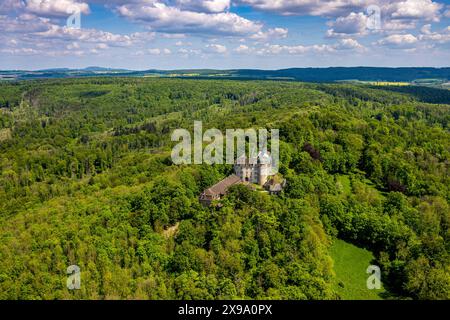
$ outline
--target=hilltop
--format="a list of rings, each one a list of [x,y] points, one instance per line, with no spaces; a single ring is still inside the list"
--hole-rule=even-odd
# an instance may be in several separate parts
[[[293,68],[277,70],[239,69],[224,70],[204,69],[160,70],[155,69],[145,70],[133,70],[97,67],[89,67],[82,69],[71,69],[65,68],[38,70],[34,71],[22,70],[8,70],[0,71],[0,79],[13,80],[41,79],[46,78],[69,78],[78,77],[101,76],[142,77],[163,77],[196,78],[231,79],[252,80],[285,80],[311,82],[324,82],[347,81],[353,80],[362,81],[377,81],[408,82],[430,80],[445,82],[450,81],[450,68],[422,68],[412,67],[396,68],[374,67],[340,67],[318,68]]]

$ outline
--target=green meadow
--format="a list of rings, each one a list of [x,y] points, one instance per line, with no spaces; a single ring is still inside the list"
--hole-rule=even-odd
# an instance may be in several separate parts
[[[383,287],[379,290],[369,290],[367,287],[367,280],[370,274],[366,273],[367,267],[375,263],[373,254],[369,251],[358,247],[342,240],[335,240],[331,247],[330,254],[334,261],[334,269],[336,276],[334,283],[334,288],[342,300],[380,300],[387,292]]]

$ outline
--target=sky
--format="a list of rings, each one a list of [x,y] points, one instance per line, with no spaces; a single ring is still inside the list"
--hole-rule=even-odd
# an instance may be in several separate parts
[[[365,66],[402,67],[406,66],[449,67],[450,55],[450,0],[433,1],[429,0],[339,0],[335,1],[315,0],[65,0],[0,0],[0,69],[35,70],[53,68],[81,68],[93,66],[139,70],[197,68],[231,69],[239,68],[277,69],[293,67]]]

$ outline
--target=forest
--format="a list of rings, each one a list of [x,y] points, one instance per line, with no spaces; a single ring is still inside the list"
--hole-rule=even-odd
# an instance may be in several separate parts
[[[420,87],[400,87],[290,82],[145,78],[92,78],[0,82],[0,299],[257,299],[330,300],[346,299],[341,292],[350,285],[341,282],[337,285],[336,250],[349,243],[373,254],[371,263],[380,267],[385,291],[380,299],[450,299],[450,91]],[[288,184],[280,195],[272,196],[238,185],[232,187],[220,206],[203,207],[197,199],[201,192],[233,172],[231,165],[174,165],[171,160],[171,133],[178,128],[192,129],[194,120],[203,122],[204,129],[261,128],[280,130],[280,171]],[[80,290],[68,290],[66,268],[77,264],[81,270]],[[367,277],[365,269],[355,271]]]

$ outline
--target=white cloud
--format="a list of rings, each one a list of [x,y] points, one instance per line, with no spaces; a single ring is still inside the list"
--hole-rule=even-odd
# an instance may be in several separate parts
[[[368,17],[363,13],[356,13],[352,12],[347,16],[338,18],[333,22],[327,24],[332,28],[327,31],[327,36],[332,37],[346,36],[350,34],[355,35],[360,35],[364,34],[367,30],[368,21]]]
[[[259,55],[273,55],[286,54],[293,55],[316,54],[326,54],[335,53],[344,50],[349,50],[357,52],[363,52],[367,49],[357,41],[353,39],[342,39],[337,42],[338,43],[332,44],[301,45],[277,45],[279,44],[271,45],[267,44],[264,48],[258,50],[257,53]]]
[[[443,30],[439,32],[435,32],[431,31],[431,26],[429,23],[428,25],[424,25],[421,29],[421,33],[418,37],[419,40],[428,42],[429,43],[433,45],[434,44],[443,44],[449,42],[450,42],[450,27],[448,27]]]
[[[184,48],[180,48],[177,52],[180,54],[184,55],[182,56],[196,55],[201,54],[201,51],[196,49],[190,49]]]
[[[380,40],[375,43],[377,45],[385,46],[393,48],[405,48],[410,47],[416,44],[418,41],[417,37],[411,34],[393,34],[395,35],[390,35]]]
[[[259,31],[256,33],[250,36],[251,39],[259,41],[269,41],[275,39],[286,38],[288,34],[288,29],[282,28],[272,28],[274,29],[269,29],[266,31]]]
[[[198,62],[216,54],[223,55],[224,63],[228,63],[225,58],[233,59],[232,54],[238,55],[304,55],[313,64],[322,58],[326,62],[329,53],[343,62],[352,53],[365,52],[370,53],[362,44],[371,43],[379,48],[375,50],[377,55],[386,54],[388,48],[401,49],[409,53],[436,55],[437,50],[426,52],[426,48],[444,48],[437,58],[448,57],[449,30],[440,28],[435,22],[450,16],[450,6],[445,7],[440,0],[339,0],[333,1],[315,0],[121,0],[0,0],[0,40],[3,54],[67,56],[100,55],[115,57],[124,53],[143,56],[153,54],[162,56],[173,54],[183,58],[198,54]],[[297,45],[287,36],[295,30],[288,30],[280,18],[281,28],[265,27],[263,22],[241,16],[230,11],[231,2],[235,7],[244,4],[256,9],[269,11],[284,15],[305,15],[327,17],[329,21],[326,36],[338,39],[332,43],[309,45]],[[150,32],[130,34],[120,34],[94,29],[71,29],[63,26],[68,15],[67,9],[72,5],[78,6],[83,14],[88,13],[93,3],[102,5],[133,22],[139,23]],[[373,30],[366,28],[370,14],[365,9],[372,4],[381,7],[381,30]],[[311,38],[324,36],[318,32],[311,31]],[[295,61],[296,57],[283,57],[282,61]],[[361,41],[360,37],[369,35],[371,40]],[[364,59],[354,60],[349,58],[351,62],[358,63]],[[277,45],[275,39],[285,39]],[[198,41],[197,36],[202,37],[204,42]],[[388,55],[385,61],[391,61]],[[343,51],[342,56],[337,55]]]
[[[398,19],[409,18],[434,20],[443,6],[442,4],[428,0],[336,0],[334,1],[324,0],[238,0],[238,3],[249,5],[257,9],[275,12],[286,15],[306,15],[332,17],[341,16],[345,16],[353,12],[365,12],[370,5],[375,5],[379,6],[384,14],[388,14],[394,18]]]
[[[95,51],[107,49],[111,47],[121,47],[142,46],[150,40],[154,40],[155,34],[150,32],[146,32],[124,35],[93,29],[75,29],[57,25],[53,19],[39,17],[34,14],[28,13],[22,13],[15,17],[7,16],[0,16],[0,29],[3,31],[0,34],[0,42],[4,43],[5,47],[20,49],[20,47],[34,50],[16,51],[21,54],[30,54],[53,56],[74,55],[79,56],[83,54],[81,47],[91,53]],[[13,54],[13,51],[3,52],[6,53]]]
[[[238,3],[249,5],[256,9],[274,12],[284,15],[319,16],[331,18],[335,18],[335,21],[327,23],[330,27],[326,34],[327,37],[344,38],[350,35],[355,35],[360,36],[378,32],[383,32],[388,33],[396,30],[396,32],[416,28],[418,21],[427,21],[438,22],[442,16],[444,5],[438,2],[430,0],[338,0],[334,1],[320,0],[238,0]],[[374,30],[367,28],[368,19],[372,18],[371,13],[367,12],[368,7],[374,5],[380,9],[381,30]],[[450,9],[448,7],[447,12],[443,15],[450,15]]]
[[[49,29],[43,32],[38,32],[34,35],[44,38],[65,40],[86,42],[93,43],[106,43],[112,46],[129,46],[134,43],[149,40],[154,38],[154,33],[136,33],[128,35],[114,34],[109,32],[93,29],[78,29],[65,27],[61,27],[56,25],[51,25]]]
[[[335,49],[340,50],[351,50],[362,51],[360,52],[366,51],[366,48],[362,45],[356,40],[348,38],[347,39],[343,39],[339,40],[337,44],[334,47]]]
[[[105,43],[101,43],[97,44],[95,48],[97,49],[104,50],[109,48],[109,46]]]
[[[7,44],[10,46],[16,46],[18,43],[19,42],[15,39],[9,39]]]
[[[33,48],[30,48],[24,47],[22,48],[18,48],[10,49],[12,48],[1,49],[0,52],[7,54],[20,55],[31,55],[40,54],[41,52]]]
[[[253,52],[253,51],[254,50],[246,45],[241,45],[243,44],[239,45],[237,48],[236,47],[233,51],[239,54],[247,54]]]
[[[416,36],[411,34],[394,34],[386,37],[375,42],[374,45],[379,45],[384,46],[395,49],[408,49],[407,53],[408,52],[415,52],[419,49],[429,49],[450,42],[450,26],[438,32],[432,31],[432,24],[425,24],[420,29],[420,34]]]
[[[336,1],[320,0],[245,0],[241,0],[238,2],[252,6],[255,8],[266,11],[271,11],[286,15],[302,15],[325,16],[337,16],[347,14],[354,11],[359,11],[359,9],[367,7],[367,5],[371,2],[367,0],[338,0]]]
[[[160,2],[153,2],[139,4],[123,5],[118,8],[119,14],[132,20],[143,22],[153,29],[158,31],[172,33],[186,33],[207,34],[230,35],[246,35],[256,33],[262,29],[262,25],[239,16],[237,14],[228,12],[214,13],[210,14],[206,13],[182,10],[176,7],[170,6]]]
[[[424,34],[431,34],[431,24],[426,24],[428,25],[424,25],[421,29],[421,33]]]
[[[149,49],[147,50],[149,54],[156,55],[157,55],[161,54],[161,50],[158,48],[151,48],[153,49]]]
[[[380,30],[373,30],[367,27],[372,19],[377,17],[371,13],[367,12],[367,7],[361,7],[359,12],[352,12],[346,16],[339,17],[334,21],[327,24],[332,28],[327,31],[327,37],[345,37],[350,34],[355,35],[368,35],[369,31],[376,32],[385,32],[415,29],[418,21],[439,21],[441,14],[442,4],[428,0],[401,0],[395,1],[379,0],[372,3],[378,6],[379,10]]]
[[[76,42],[74,42],[69,44],[65,47],[69,50],[79,49],[80,47],[80,45]]]
[[[281,54],[300,55],[308,53],[330,53],[335,51],[334,47],[330,45],[313,45],[309,46],[297,45],[293,46],[285,45],[280,45],[274,44],[276,45],[268,45],[264,48],[257,51],[257,54],[262,55],[277,55]]]
[[[191,42],[177,41],[175,44],[175,46],[192,46],[192,43]]]
[[[386,20],[382,22],[382,27],[381,31],[388,31],[386,32],[392,31],[396,32],[401,31],[412,29],[415,29],[417,24],[415,20],[404,20],[406,19],[400,20],[396,19],[392,19],[390,20]]]
[[[25,10],[29,12],[34,13],[40,16],[51,17],[55,16],[58,17],[67,16],[76,12],[79,12],[85,14],[89,14],[90,12],[89,6],[87,3],[74,0],[27,0],[25,3]]]
[[[188,10],[193,11],[214,13],[223,12],[230,8],[230,0],[176,0],[176,4],[177,4],[179,8]]]
[[[172,53],[170,49],[165,48],[159,49],[161,48],[150,48],[152,49],[148,49],[147,52],[148,53],[152,55],[168,55]]]
[[[22,14],[15,17],[11,17],[4,15],[0,17],[0,30],[2,30],[2,33],[17,34],[18,36],[25,35],[30,33],[48,31],[52,26],[49,20],[44,18],[40,18],[36,16],[28,14]]]
[[[158,37],[164,38],[167,39],[184,39],[188,36],[186,34],[180,33],[158,33]]]
[[[439,21],[440,11],[443,7],[443,5],[439,3],[435,2],[431,0],[407,0],[403,1],[391,3],[385,6],[386,10],[389,14],[392,19],[422,19],[428,21]]]
[[[226,46],[219,44],[208,44],[210,45],[206,45],[207,51],[209,52],[223,54],[227,52],[227,50]]]
[[[2,0],[0,3],[0,14],[7,14],[19,9],[23,8],[23,4],[21,1],[17,0]]]

